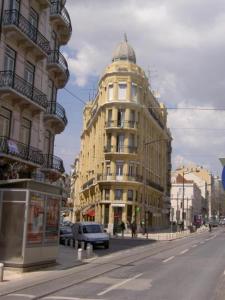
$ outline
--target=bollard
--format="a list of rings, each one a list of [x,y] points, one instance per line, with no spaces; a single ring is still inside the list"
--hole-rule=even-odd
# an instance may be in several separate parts
[[[4,268],[4,264],[2,263],[0,263],[0,282],[4,281],[3,280]]]
[[[73,239],[70,239],[70,247],[73,247]]]
[[[86,250],[87,248],[87,258],[89,258],[93,256],[93,245],[90,243],[88,244]]]
[[[82,261],[83,252],[82,248],[79,248],[78,251],[78,258],[77,256],[78,260]]]

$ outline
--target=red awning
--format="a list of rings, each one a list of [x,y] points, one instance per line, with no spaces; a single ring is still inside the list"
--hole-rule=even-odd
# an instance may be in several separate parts
[[[86,213],[86,215],[91,216],[89,217],[94,217],[95,215],[95,210],[93,209],[89,209]]]

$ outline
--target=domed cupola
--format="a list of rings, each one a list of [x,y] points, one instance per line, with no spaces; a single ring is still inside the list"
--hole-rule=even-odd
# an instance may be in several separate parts
[[[121,60],[125,60],[129,61],[133,63],[136,63],[136,56],[134,51],[132,47],[128,44],[127,39],[126,33],[124,36],[124,41],[119,44],[116,48],[113,53],[112,62],[118,61]]]

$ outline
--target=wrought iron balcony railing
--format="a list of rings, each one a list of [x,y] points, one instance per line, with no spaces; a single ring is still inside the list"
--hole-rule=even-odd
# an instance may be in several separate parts
[[[69,33],[70,35],[72,31],[72,27],[70,17],[66,8],[62,5],[62,1],[60,0],[51,0],[51,5],[50,14],[51,16],[56,15],[60,15],[60,16],[63,20],[65,23],[65,24],[69,31]]]
[[[60,52],[59,50],[51,50],[53,51],[49,51],[47,62],[49,64],[55,64],[59,65],[62,70],[64,71],[66,78],[65,82],[66,81],[67,82],[69,78],[69,73],[68,66],[67,62],[65,58]]]
[[[0,157],[5,155],[4,154],[13,156],[13,157],[21,159],[38,165],[42,165],[44,161],[44,158],[42,153],[40,150],[25,144],[19,142],[8,138],[8,137],[1,136],[0,139]]]
[[[52,169],[61,173],[63,173],[65,171],[62,159],[61,159],[58,157],[51,154],[44,154],[44,162],[42,166],[43,168],[48,169]]]
[[[49,50],[50,50],[50,45],[48,40],[40,33],[38,29],[31,24],[27,19],[16,10],[5,10],[3,16],[3,26],[8,26],[13,25],[20,29],[20,31],[24,34],[33,42],[47,55]]]
[[[22,78],[15,74],[15,72],[11,71],[0,71],[0,90],[3,89],[9,88],[13,89],[17,92],[28,98],[33,102],[38,105],[46,109],[48,105],[47,96],[39,90],[29,83]]]
[[[106,121],[105,126],[107,128],[135,128],[136,130],[137,126],[137,122],[136,121],[128,120],[123,121],[115,120],[108,120],[110,121]]]
[[[135,175],[123,174],[109,173],[111,174],[97,174],[97,181],[126,181],[141,182],[143,181],[143,177],[139,175]]]
[[[65,110],[59,103],[55,102],[48,102],[47,112],[48,114],[52,114],[54,115],[60,119],[61,119],[65,126],[66,126],[68,121],[66,115]]]
[[[111,145],[108,145],[104,147],[104,152],[107,153],[111,152],[116,153],[134,154],[138,153],[137,152],[137,147],[135,146],[129,146],[119,145],[115,146]]]

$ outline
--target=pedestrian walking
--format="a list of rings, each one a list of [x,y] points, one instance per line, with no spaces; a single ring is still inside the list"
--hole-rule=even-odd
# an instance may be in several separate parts
[[[121,229],[122,237],[124,237],[125,224],[122,220],[120,225]]]
[[[137,226],[135,221],[133,221],[131,225],[132,237],[132,238],[137,236],[136,235]]]

